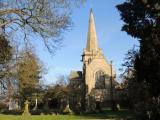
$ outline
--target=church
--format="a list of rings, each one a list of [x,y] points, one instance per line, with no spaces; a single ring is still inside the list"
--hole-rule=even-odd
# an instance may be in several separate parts
[[[92,9],[90,12],[88,30],[87,43],[85,48],[82,54],[82,62],[83,64],[82,71],[71,71],[69,78],[70,80],[70,86],[72,94],[70,97],[70,105],[71,109],[79,109],[80,107],[85,109],[86,110],[90,111],[98,109],[98,110],[104,107],[111,106],[111,102],[114,98],[114,86],[115,82],[114,80],[115,76],[115,72],[112,67],[112,63],[109,63],[106,59],[101,48],[99,47],[98,42],[93,12],[92,13]]]

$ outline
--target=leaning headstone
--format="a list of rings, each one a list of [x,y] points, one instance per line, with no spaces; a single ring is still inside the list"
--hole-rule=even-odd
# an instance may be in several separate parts
[[[17,110],[20,108],[20,107],[17,100],[15,100],[14,103],[14,109]]]
[[[70,108],[68,103],[67,105],[63,111],[64,114],[73,114],[73,112]]]
[[[120,105],[118,104],[117,103],[116,107],[119,112],[120,109]]]
[[[52,112],[51,111],[51,115],[56,115],[56,113]]]
[[[40,115],[44,115],[44,113],[40,113]]]
[[[29,111],[29,103],[27,99],[24,104],[25,104],[24,109],[24,113],[23,111],[22,115],[31,115]]]
[[[11,98],[10,97],[8,106],[9,108],[7,109],[12,110],[13,110],[13,102]]]

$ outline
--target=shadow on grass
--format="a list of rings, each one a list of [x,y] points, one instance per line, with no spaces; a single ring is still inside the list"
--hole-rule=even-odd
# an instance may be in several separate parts
[[[87,114],[75,115],[80,117],[82,118],[93,119],[112,119],[113,118],[118,120],[121,119],[128,120],[132,120],[133,115],[127,110],[114,111],[108,110],[104,110],[103,112],[99,113],[94,113],[90,114],[92,113],[88,114],[90,113]]]

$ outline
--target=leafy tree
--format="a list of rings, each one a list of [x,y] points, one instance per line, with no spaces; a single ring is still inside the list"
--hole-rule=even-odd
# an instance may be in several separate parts
[[[133,75],[133,79],[132,82],[140,85],[141,89],[135,89],[134,95],[138,93],[140,98],[138,98],[137,102],[133,104],[135,104],[135,110],[137,111],[138,119],[160,119],[159,105],[160,103],[158,102],[160,98],[160,86],[159,88],[160,82],[160,33],[160,1],[158,0],[128,0],[125,2],[117,6],[118,10],[120,11],[121,19],[125,22],[122,28],[122,30],[127,32],[130,35],[138,39],[140,44],[139,52],[135,59],[134,65],[134,69],[135,71]]]
[[[25,100],[29,100],[31,101],[35,98],[36,94],[39,90],[40,86],[39,87],[39,83],[41,76],[41,74],[42,70],[38,60],[35,55],[35,54],[31,53],[33,52],[28,51],[23,53],[22,52],[21,57],[22,57],[19,62],[17,68],[17,77],[19,85],[19,87],[20,97],[21,103],[22,105]]]
[[[9,34],[10,37],[11,32],[15,31],[19,36],[21,32],[22,34],[23,32],[25,41],[26,42],[32,37],[35,33],[37,38],[37,36],[41,37],[44,43],[50,52],[54,52],[55,48],[59,47],[61,37],[63,32],[68,29],[71,25],[72,24],[70,16],[72,11],[72,7],[78,6],[84,2],[86,0],[1,0],[0,3],[0,28],[4,29],[5,33],[5,34]]]

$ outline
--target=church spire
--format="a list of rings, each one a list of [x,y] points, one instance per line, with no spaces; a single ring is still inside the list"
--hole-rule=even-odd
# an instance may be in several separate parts
[[[98,47],[97,38],[95,25],[93,13],[91,8],[90,13],[89,23],[88,32],[87,44],[86,49],[88,51],[97,51],[98,49]]]

